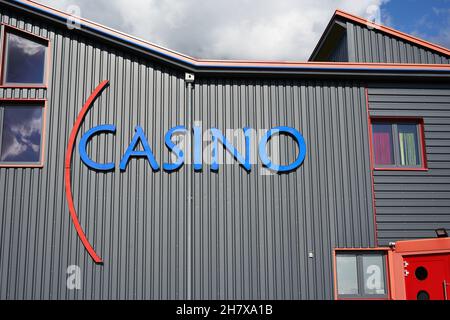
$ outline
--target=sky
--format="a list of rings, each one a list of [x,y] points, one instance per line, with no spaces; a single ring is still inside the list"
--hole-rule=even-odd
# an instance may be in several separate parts
[[[41,3],[82,17],[196,58],[211,59],[234,59],[306,61],[309,57],[335,10],[340,9],[364,17],[443,46],[450,48],[450,0],[94,0],[35,0]]]

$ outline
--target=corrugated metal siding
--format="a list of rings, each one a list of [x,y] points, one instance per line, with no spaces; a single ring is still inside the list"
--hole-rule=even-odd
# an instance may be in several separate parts
[[[194,119],[201,120],[206,127],[237,128],[248,126],[256,128],[270,128],[280,124],[300,128],[307,142],[307,155],[304,165],[298,170],[288,175],[260,176],[260,168],[255,168],[251,174],[243,174],[242,169],[228,167],[213,175],[194,175],[195,195],[208,194],[194,199],[194,298],[239,298],[285,299],[331,298],[332,286],[332,267],[331,254],[333,247],[374,246],[373,219],[371,204],[371,185],[367,145],[363,142],[367,137],[363,88],[332,83],[288,81],[225,81],[218,79],[214,82],[209,80],[198,83],[195,87]],[[314,252],[316,258],[308,260],[308,252]],[[287,158],[295,156],[285,148]]]
[[[434,229],[441,227],[450,229],[450,89],[444,87],[440,88],[423,85],[417,87],[394,85],[390,86],[378,86],[369,88],[370,114],[374,116],[398,116],[423,117],[424,125],[426,150],[429,170],[425,172],[391,171],[376,171],[374,176],[378,234],[380,244],[385,246],[388,242],[404,239],[435,237]]]
[[[406,63],[429,64],[450,64],[450,58],[430,50],[423,48],[402,40],[380,32],[376,30],[348,22],[347,23],[347,35],[349,43],[349,62],[374,63]]]
[[[64,157],[69,133],[81,107],[94,87],[103,79],[110,79],[112,85],[88,115],[81,132],[97,124],[116,123],[118,128],[117,140],[110,136],[96,138],[90,147],[97,160],[120,159],[134,132],[134,125],[140,124],[145,127],[153,148],[163,151],[163,134],[171,125],[187,123],[184,76],[114,51],[108,50],[93,42],[68,36],[68,31],[34,28],[35,33],[51,38],[52,67],[48,93],[45,163],[44,169],[0,169],[0,176],[2,213],[0,266],[1,281],[0,298],[123,298],[174,299],[187,297],[186,266],[186,233],[185,214],[187,169],[173,175],[150,172],[149,166],[142,160],[131,163],[126,173],[98,174],[89,171],[81,164],[77,151],[74,155],[73,172],[73,192],[80,219],[90,240],[105,259],[105,267],[94,265],[78,239],[69,215],[63,190]],[[83,281],[81,291],[66,291],[66,268],[72,264],[80,265],[82,271]],[[46,96],[44,90],[13,90],[2,91],[3,96],[24,97]],[[29,25],[3,14],[2,21],[22,29]],[[181,204],[162,197],[170,191]]]
[[[355,83],[340,84],[324,82],[201,79],[195,86],[191,95],[181,75],[149,61],[142,61],[92,41],[72,35],[66,30],[22,19],[2,9],[1,21],[50,38],[52,55],[51,72],[48,90],[1,89],[0,97],[48,97],[45,160],[44,169],[0,169],[0,233],[0,299],[65,299],[116,298],[123,299],[254,298],[332,298],[332,276],[331,253],[333,247],[366,247],[375,245],[367,130],[364,89]],[[78,112],[93,88],[103,79],[109,79],[111,83],[88,115],[80,133],[98,124],[117,123],[117,135],[97,136],[89,146],[91,156],[98,161],[119,161],[133,134],[134,126],[140,124],[146,131],[150,144],[160,163],[169,156],[164,147],[164,133],[176,124],[191,127],[194,120],[202,121],[204,127],[231,128],[268,128],[278,125],[294,126],[303,132],[308,148],[305,164],[297,171],[288,175],[262,176],[257,166],[249,174],[237,166],[221,166],[219,173],[210,173],[207,167],[200,173],[195,173],[188,164],[176,173],[152,172],[145,160],[132,160],[125,173],[96,173],[82,165],[77,150],[73,159],[72,188],[79,217],[88,237],[105,262],[104,266],[95,265],[78,239],[69,215],[63,189],[64,156],[69,134]],[[81,266],[82,291],[66,290],[66,268],[72,264]],[[315,258],[309,260],[307,252],[314,252]],[[288,157],[294,156],[282,147]]]
[[[339,62],[349,62],[348,49],[347,33],[345,32],[344,32],[341,38],[338,42],[335,48],[330,54],[330,55],[326,61]]]

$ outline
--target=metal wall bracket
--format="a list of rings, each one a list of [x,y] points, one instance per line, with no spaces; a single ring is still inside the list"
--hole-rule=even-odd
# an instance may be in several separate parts
[[[185,73],[185,81],[188,83],[193,83],[195,80],[195,75],[191,73]]]

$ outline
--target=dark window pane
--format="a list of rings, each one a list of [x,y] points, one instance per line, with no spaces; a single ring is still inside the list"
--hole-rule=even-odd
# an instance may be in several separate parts
[[[419,150],[418,145],[417,128],[417,124],[398,124],[399,146],[400,165],[405,166],[415,166],[420,165]]]
[[[368,254],[362,256],[362,265],[364,277],[364,288],[365,294],[372,295],[382,295],[386,294],[385,287],[384,257],[383,255],[375,254]]]
[[[390,165],[394,164],[394,153],[393,149],[392,128],[392,124],[374,123],[373,126],[373,142],[375,162],[376,165]]]
[[[356,255],[339,255],[336,257],[337,269],[337,273],[338,295],[358,295],[358,283],[357,264]]]
[[[4,108],[2,138],[1,153],[0,160],[3,162],[39,162],[41,153],[42,110],[42,107],[15,106]]]
[[[21,37],[12,33],[8,33],[7,36],[6,63],[5,83],[42,84],[44,81],[45,59],[46,46],[34,41],[30,40],[27,38]]]

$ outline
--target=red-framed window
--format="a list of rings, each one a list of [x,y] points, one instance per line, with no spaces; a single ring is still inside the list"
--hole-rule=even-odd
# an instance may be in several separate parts
[[[423,119],[419,118],[395,118],[373,117],[370,119],[371,133],[371,141],[374,169],[379,170],[426,170],[427,166]]]
[[[333,255],[335,299],[341,300],[344,299],[373,299],[384,300],[389,299],[389,280],[387,248],[345,248],[343,249],[334,249]]]
[[[44,160],[45,138],[46,100],[40,99],[0,99],[0,167],[28,167],[32,168],[39,167],[43,167]]]
[[[0,97],[0,167],[13,167],[30,168],[43,167],[44,163],[45,143],[45,136],[47,103],[46,99]],[[49,68],[50,40],[21,29],[2,23],[1,27],[0,70],[0,87],[15,89],[47,89]]]
[[[2,37],[0,80],[0,87],[17,88],[47,88],[49,62],[49,40],[31,33],[25,31],[2,23],[1,37]]]

